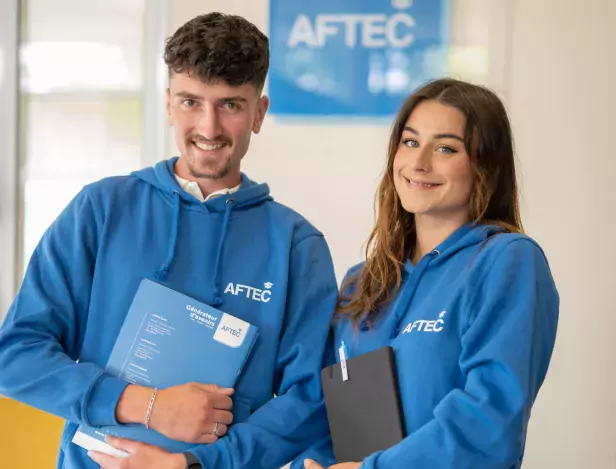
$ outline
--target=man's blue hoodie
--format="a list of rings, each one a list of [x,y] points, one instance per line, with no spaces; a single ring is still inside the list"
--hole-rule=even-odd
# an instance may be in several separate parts
[[[308,446],[322,416],[320,370],[337,291],[331,256],[323,236],[300,215],[273,201],[266,184],[256,184],[243,176],[239,192],[202,203],[179,188],[173,170],[176,158],[124,177],[108,178],[85,187],[50,227],[33,254],[23,284],[0,331],[0,393],[67,419],[62,437],[58,467],[96,468],[96,464],[71,440],[78,425],[116,425],[115,407],[127,383],[105,373],[104,368],[140,281],[145,277],[227,312],[259,327],[260,337],[237,384],[234,399],[234,422],[227,436],[212,445],[198,445],[192,450],[205,467],[228,468],[245,467],[278,468]],[[204,357],[204,366],[216,366],[216,357]]]

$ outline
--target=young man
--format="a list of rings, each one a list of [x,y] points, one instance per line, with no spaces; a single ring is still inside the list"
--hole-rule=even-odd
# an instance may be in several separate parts
[[[66,419],[57,467],[87,468],[148,467],[183,469],[201,464],[205,468],[279,468],[309,445],[321,421],[320,369],[337,292],[331,257],[322,234],[295,212],[273,201],[267,185],[253,182],[240,172],[241,161],[248,149],[252,132],[259,133],[269,102],[261,95],[269,64],[268,40],[255,26],[240,17],[213,13],[195,18],[180,28],[166,45],[165,59],[171,73],[167,104],[170,120],[181,155],[125,177],[107,178],[84,188],[47,231],[32,257],[23,284],[0,331],[0,392]],[[112,439],[109,443],[132,454],[123,460],[97,453],[90,454],[70,441],[80,423],[92,426],[144,423],[154,389],[129,384],[103,371],[139,283],[145,277],[235,315],[259,327],[260,336],[235,391],[193,382],[157,391],[148,425],[171,438],[195,444],[190,452],[176,455],[141,443]],[[216,357],[203,357],[204,366],[216,366]]]

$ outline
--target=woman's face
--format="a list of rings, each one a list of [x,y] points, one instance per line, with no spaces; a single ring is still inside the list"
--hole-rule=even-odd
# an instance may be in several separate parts
[[[470,219],[469,202],[474,180],[474,175],[469,157],[464,146],[465,116],[457,109],[432,100],[426,100],[417,105],[406,122],[393,163],[394,184],[402,205],[406,211],[414,214],[416,219],[427,216],[442,219],[454,219],[464,222]]]

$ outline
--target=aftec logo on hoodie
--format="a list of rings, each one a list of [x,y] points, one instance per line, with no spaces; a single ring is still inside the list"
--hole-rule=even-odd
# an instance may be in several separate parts
[[[234,285],[231,281],[227,286],[224,291],[225,295],[229,293],[235,296],[244,296],[248,299],[259,302],[268,303],[271,299],[271,288],[273,287],[273,283],[267,282],[264,285],[265,289],[259,289],[245,285],[239,284]]]
[[[413,322],[408,323],[404,330],[403,329],[402,334],[406,334],[415,332],[438,333],[442,331],[445,325],[445,316],[447,313],[444,309],[439,315],[437,320],[417,320]]]

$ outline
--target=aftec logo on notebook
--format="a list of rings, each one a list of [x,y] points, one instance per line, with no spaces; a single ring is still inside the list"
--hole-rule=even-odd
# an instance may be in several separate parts
[[[250,326],[250,324],[242,320],[225,313],[223,313],[217,329],[213,337],[213,339],[230,347],[236,348],[241,346],[244,341],[247,332]]]

